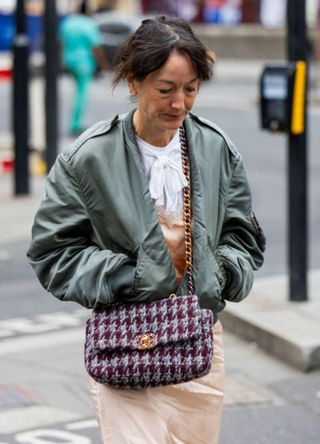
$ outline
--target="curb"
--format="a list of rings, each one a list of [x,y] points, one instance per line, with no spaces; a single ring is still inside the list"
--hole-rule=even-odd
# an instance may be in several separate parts
[[[309,301],[303,302],[291,302],[287,300],[288,288],[288,278],[284,276],[257,279],[251,294],[247,299],[238,304],[229,303],[223,313],[219,316],[225,329],[239,336],[248,341],[254,342],[264,350],[301,371],[306,372],[320,368],[320,295],[319,287],[320,279],[320,270],[315,270],[309,273],[310,293]]]

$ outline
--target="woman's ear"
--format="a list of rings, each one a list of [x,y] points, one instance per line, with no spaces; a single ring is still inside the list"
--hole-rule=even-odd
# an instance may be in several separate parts
[[[128,77],[127,80],[128,87],[130,95],[132,97],[137,95],[136,84],[136,82],[134,78],[132,77]]]

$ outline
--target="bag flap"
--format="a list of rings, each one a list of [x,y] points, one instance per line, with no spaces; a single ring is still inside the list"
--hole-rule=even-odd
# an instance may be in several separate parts
[[[145,304],[132,304],[110,305],[102,312],[94,312],[92,316],[87,322],[87,337],[96,351],[110,351],[122,349],[143,350],[153,348],[158,345],[194,338],[200,335],[200,321],[201,311],[199,305],[197,296],[183,296],[155,301]]]

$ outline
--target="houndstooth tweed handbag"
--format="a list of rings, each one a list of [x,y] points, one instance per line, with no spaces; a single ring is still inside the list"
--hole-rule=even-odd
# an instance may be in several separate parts
[[[180,128],[180,139],[182,150],[182,161],[184,174],[189,185],[183,191],[186,253],[186,268],[188,287],[188,294],[184,296],[179,296],[172,295],[168,298],[147,303],[135,304],[111,304],[101,311],[94,311],[91,318],[87,322],[85,348],[85,365],[89,375],[98,382],[117,388],[131,388],[138,389],[186,382],[205,375],[210,371],[213,354],[213,313],[209,310],[200,308],[197,295],[193,295],[192,262],[191,216],[190,177],[187,147],[184,130]]]

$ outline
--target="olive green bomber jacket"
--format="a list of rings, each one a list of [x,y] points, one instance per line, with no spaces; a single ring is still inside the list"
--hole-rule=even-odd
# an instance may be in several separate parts
[[[178,286],[171,257],[166,245],[151,196],[141,157],[136,143],[132,125],[132,112],[105,122],[101,122],[88,129],[74,144],[70,150],[59,155],[47,178],[45,196],[36,215],[32,231],[32,240],[27,255],[43,287],[61,300],[74,301],[89,308],[122,300],[140,302],[167,297],[171,294],[186,294],[186,274]],[[193,262],[194,286],[202,307],[210,308],[215,314],[225,307],[225,300],[240,301],[248,295],[253,283],[253,271],[259,268],[263,263],[264,237],[251,209],[251,194],[240,154],[222,131],[209,121],[189,114],[184,121],[189,150],[191,177],[192,210]]]

